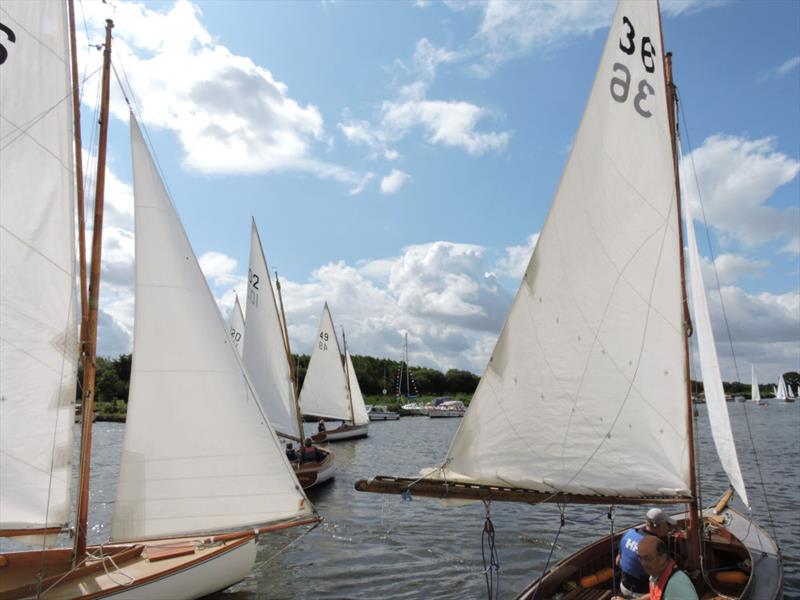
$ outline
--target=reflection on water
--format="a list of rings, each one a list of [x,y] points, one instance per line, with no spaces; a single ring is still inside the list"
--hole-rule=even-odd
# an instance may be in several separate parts
[[[461,419],[410,417],[397,421],[372,423],[367,439],[332,444],[338,467],[335,481],[309,494],[324,521],[314,529],[299,528],[261,537],[256,567],[243,582],[216,596],[217,600],[228,600],[261,597],[283,599],[324,597],[328,600],[352,598],[478,598],[486,596],[481,549],[484,509],[482,503],[451,507],[437,500],[417,498],[405,502],[401,497],[359,493],[352,486],[356,479],[379,474],[411,476],[441,460]],[[774,403],[767,408],[731,403],[729,407],[743,471],[757,520],[771,532],[746,425],[745,410],[756,445],[780,544],[785,555],[786,598],[800,599],[800,512],[800,404],[786,405]],[[501,569],[501,597],[510,598],[542,571],[560,522],[557,507],[494,503],[491,508]],[[95,427],[90,516],[92,542],[107,540],[124,425],[98,422]],[[611,529],[606,507],[568,506],[566,512],[567,522],[552,557],[554,562]],[[707,505],[717,499],[727,486],[711,442],[705,406],[700,406],[697,420],[703,501]],[[614,514],[615,528],[641,519],[640,508],[617,508]]]

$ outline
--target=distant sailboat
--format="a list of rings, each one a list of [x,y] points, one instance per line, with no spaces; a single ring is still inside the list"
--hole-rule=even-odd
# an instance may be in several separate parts
[[[235,303],[230,316],[229,330],[231,339],[238,351],[241,358],[242,357],[245,320],[238,297],[236,294],[235,299]]]
[[[254,219],[251,225],[251,237],[248,277],[247,310],[243,348],[243,361],[255,387],[265,412],[279,436],[298,442],[301,447],[305,439],[292,370],[291,354],[276,300],[265,256]],[[308,462],[292,461],[292,465],[301,483],[305,489],[332,479],[335,472],[335,457],[332,451],[317,448],[316,453],[322,460]]]
[[[65,4],[61,2],[5,2],[0,5],[3,32],[14,46],[1,59],[3,84],[0,88],[0,191],[3,201],[0,209],[2,350],[0,535],[35,541],[39,549],[0,554],[0,598],[194,598],[218,591],[243,578],[254,564],[256,534],[318,521],[261,409],[136,122],[131,115],[136,231],[136,295],[135,342],[125,438],[111,529],[113,542],[86,547],[92,420],[84,418],[74,549],[45,549],[43,536],[57,534],[70,518],[71,438],[76,359],[71,138],[69,63]],[[84,399],[86,414],[92,409],[109,90],[112,22],[106,22],[92,263],[87,310]],[[14,290],[28,294],[24,306]]]
[[[728,597],[764,600],[782,597],[782,560],[776,544],[750,517],[729,507],[730,494],[713,509],[701,511],[696,476],[688,346],[691,328],[686,301],[674,102],[670,55],[664,55],[657,2],[622,0],[618,4],[590,96],[568,160],[535,249],[494,350],[469,407],[440,466],[424,470],[421,477],[379,477],[355,482],[359,491],[473,500],[568,504],[629,505],[685,504],[687,510],[677,518],[686,535],[670,539],[671,548],[692,574],[701,595],[713,587]],[[728,418],[691,220],[686,216],[692,278],[692,294],[709,421],[720,460],[737,495],[748,505]],[[520,599],[607,598],[614,594],[615,555],[623,528],[549,567],[518,595]],[[726,582],[715,573],[724,569],[733,572]]]
[[[768,403],[762,400],[759,387],[754,365],[751,365],[751,399],[755,404],[760,405],[767,405]]]
[[[791,389],[786,383],[783,375],[780,375],[775,395],[776,399],[781,401],[785,403],[791,403],[795,401],[795,398],[791,391]]]
[[[354,369],[345,343],[345,353],[342,355],[330,312],[326,301],[320,320],[319,328],[300,395],[300,405],[304,415],[316,417],[325,420],[341,421],[341,425],[334,429],[327,429],[327,440],[334,441],[368,436],[369,419]]]
[[[418,401],[412,400],[419,396],[415,383],[412,378],[410,371],[408,344],[408,333],[404,334],[404,351],[400,366],[398,370],[396,385],[396,396],[398,400],[402,398],[412,401],[402,405],[401,410],[403,414],[424,416],[428,415],[430,406]],[[403,394],[403,377],[405,373],[405,394]]]

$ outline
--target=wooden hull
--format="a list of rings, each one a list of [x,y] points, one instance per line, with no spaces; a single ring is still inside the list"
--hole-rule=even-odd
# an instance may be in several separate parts
[[[327,440],[330,442],[362,438],[368,436],[368,424],[356,426],[352,425],[347,425],[331,430],[327,430]]]
[[[336,470],[335,459],[335,455],[333,451],[320,448],[316,449],[325,455],[324,460],[320,462],[308,463],[292,463],[296,475],[303,489],[308,489],[319,485],[333,479]]]
[[[122,600],[142,600],[156,598],[187,599],[198,598],[222,590],[243,579],[254,565],[256,553],[254,534],[250,533],[228,541],[205,545],[200,538],[181,538],[88,548],[90,553],[97,555],[102,552],[113,560],[90,560],[78,570],[70,571],[70,551],[62,549],[11,553],[2,555],[8,563],[0,569],[0,599],[36,597],[51,600],[112,598]],[[35,582],[41,561],[46,562],[45,581],[40,592],[26,585]]]
[[[727,508],[719,515],[713,515],[711,508],[704,513],[704,519],[713,532],[706,539],[706,568],[716,591],[728,597],[743,600],[777,600],[783,597],[783,569],[776,544],[763,529],[733,509]],[[582,593],[581,598],[598,599],[611,595],[610,560],[610,536],[606,536],[552,566],[547,573],[529,585],[517,596],[517,600],[546,600],[556,597],[567,599]],[[685,556],[685,542],[671,540],[670,550],[679,556]],[[606,570],[608,577],[593,585],[590,579]],[[711,591],[706,584],[699,582],[703,589],[698,589],[698,595],[702,598],[704,593]],[[621,530],[614,535],[616,544],[627,530]],[[746,560],[753,568],[749,572],[740,567]],[[685,518],[685,514],[675,516],[680,525]],[[724,571],[731,581],[722,581]]]

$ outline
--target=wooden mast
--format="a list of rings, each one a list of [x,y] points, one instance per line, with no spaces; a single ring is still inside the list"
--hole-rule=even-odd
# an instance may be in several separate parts
[[[299,389],[297,372],[295,368],[292,358],[288,333],[288,329],[285,316],[284,306],[282,298],[281,287],[277,271],[275,271],[276,286],[278,294],[281,317],[281,323],[284,340],[284,346],[293,384],[293,393],[295,405],[299,439],[301,449],[304,443],[303,420],[299,402]]]
[[[677,209],[680,273],[684,323],[684,367],[689,468],[691,501],[687,505],[688,518],[687,524],[688,566],[689,572],[698,572],[701,567],[701,548],[700,544],[701,528],[700,510],[697,489],[692,398],[688,339],[692,332],[691,318],[689,313],[685,270],[682,208],[676,133],[676,112],[677,100],[672,72],[672,53],[663,53],[670,137],[673,157],[674,179]],[[661,18],[659,9],[659,26],[661,29]],[[662,28],[661,37],[663,46],[664,41]]]
[[[80,564],[86,556],[90,466],[92,435],[92,420],[95,386],[96,360],[96,350],[103,220],[104,188],[108,127],[109,100],[112,20],[107,19],[103,60],[97,174],[90,277],[83,382],[83,411],[76,525],[76,535],[74,549],[74,564]]]
[[[85,355],[86,330],[88,318],[87,287],[86,258],[85,228],[84,188],[82,161],[82,146],[80,112],[79,79],[75,23],[74,0],[69,0],[68,5],[70,43],[71,57],[72,91],[76,177],[76,195],[78,222],[80,290],[81,314],[81,321],[79,339],[79,350],[82,361]]]
[[[349,377],[349,371],[347,357],[347,346],[345,332],[342,325],[342,329],[344,352],[344,365],[345,371],[348,396],[350,404],[351,421],[354,427],[355,426],[354,411],[353,407],[352,394]]]

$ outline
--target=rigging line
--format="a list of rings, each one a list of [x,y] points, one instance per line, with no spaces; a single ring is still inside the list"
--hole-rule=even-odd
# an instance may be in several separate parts
[[[263,566],[269,563],[289,548],[298,542],[304,537],[310,533],[315,529],[321,525],[322,520],[320,519],[304,532],[287,544],[267,558],[267,559],[256,564],[254,568]]]
[[[707,240],[712,259],[712,264],[721,304],[723,317],[733,360],[737,381],[741,379],[739,375],[738,366],[735,355],[730,327],[721,290],[714,252],[711,244],[710,235],[700,188],[689,132],[688,120],[683,109],[683,103],[679,103],[680,115],[685,125],[686,139],[696,187]],[[750,442],[753,452],[753,456],[759,476],[759,481],[764,499],[770,526],[779,556],[781,556],[781,552],[775,526],[757,450],[751,428],[747,406],[745,406],[744,411],[746,425]],[[752,507],[748,510],[752,518]]]
[[[491,504],[491,500],[484,500],[485,514],[485,521],[482,533],[481,546],[484,571],[484,575],[487,587],[487,596],[489,600],[494,600],[499,598],[499,585],[500,581],[499,574],[500,570],[499,557],[497,553],[495,541],[495,529],[491,519],[490,508]],[[488,546],[489,552],[489,562],[487,567],[486,546]]]
[[[561,532],[565,525],[565,506],[562,502],[558,504],[560,515],[560,525],[557,531],[546,562],[535,591],[532,600],[536,600],[537,597],[541,588],[542,581],[548,571],[551,559]]]

